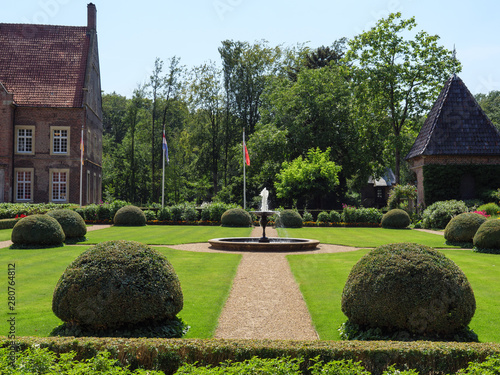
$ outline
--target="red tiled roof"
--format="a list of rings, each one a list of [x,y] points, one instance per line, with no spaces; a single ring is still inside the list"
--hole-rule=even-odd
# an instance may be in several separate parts
[[[81,107],[83,103],[83,91],[89,43],[86,27],[40,25],[22,24],[0,24],[0,80],[9,92],[13,92],[15,104],[22,106],[60,107]]]

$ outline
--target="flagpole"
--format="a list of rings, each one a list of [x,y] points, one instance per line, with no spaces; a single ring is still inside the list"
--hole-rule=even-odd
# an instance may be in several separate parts
[[[243,153],[243,197],[244,209],[246,209],[246,164],[245,145],[245,128],[243,128],[243,145],[242,149]]]
[[[82,125],[81,132],[81,140],[80,145],[81,151],[80,170],[80,207],[82,207],[82,197],[83,177],[83,158],[84,150],[83,139],[84,129]]]
[[[165,176],[165,151],[163,147],[163,138],[162,141],[162,171],[163,169],[162,176],[162,210],[164,207],[164,194]],[[163,137],[165,137],[165,129],[163,129]]]

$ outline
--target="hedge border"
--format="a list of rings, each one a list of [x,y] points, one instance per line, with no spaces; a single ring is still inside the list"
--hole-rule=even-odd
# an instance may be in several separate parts
[[[400,368],[407,367],[419,371],[421,375],[430,373],[437,374],[448,374],[456,372],[473,361],[484,361],[489,355],[500,354],[500,343],[463,343],[418,341],[414,342],[380,341],[297,341],[275,340],[165,339],[133,339],[54,337],[18,337],[15,342],[19,351],[35,345],[48,349],[56,353],[75,351],[77,361],[94,357],[98,351],[107,350],[124,365],[129,365],[131,369],[142,368],[163,371],[167,374],[172,374],[184,363],[195,363],[215,366],[227,360],[242,361],[253,357],[270,358],[288,356],[293,358],[300,357],[305,358],[302,366],[303,370],[313,364],[311,359],[318,357],[325,362],[343,359],[361,361],[367,370],[376,375],[381,373],[389,366],[393,364]],[[12,340],[0,335],[0,347],[11,347]]]

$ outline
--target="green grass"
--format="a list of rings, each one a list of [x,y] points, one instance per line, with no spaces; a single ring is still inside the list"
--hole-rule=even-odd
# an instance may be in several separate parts
[[[0,231],[0,241],[6,241],[11,239],[11,237],[12,229],[3,229],[1,230]]]
[[[339,340],[338,327],[347,319],[341,311],[341,294],[351,268],[369,250],[360,250],[352,252],[329,254],[317,254],[313,256],[305,254],[297,255],[288,255],[288,259],[294,276],[298,283],[307,305],[315,327],[322,340]],[[498,313],[500,306],[500,290],[498,286],[500,282],[500,256],[495,255],[475,253],[470,250],[455,250],[451,249],[441,251],[456,263],[465,273],[474,290],[477,306],[476,312],[470,326],[478,335],[481,342],[500,342],[500,317]]]
[[[215,226],[183,226],[185,225],[173,226],[153,225],[142,227],[114,227],[88,232],[86,236],[88,240],[81,244],[93,244],[110,240],[130,240],[152,245],[172,245],[190,243],[206,242],[210,239],[225,237],[246,237],[250,235],[252,228],[234,228]]]
[[[47,336],[54,327],[62,323],[52,312],[51,307],[53,290],[59,278],[69,264],[89,246],[66,246],[58,248],[33,250],[11,250],[7,248],[0,250],[0,264],[4,270],[5,277],[1,284],[3,290],[7,290],[7,265],[14,262],[16,266],[16,322],[16,336]],[[192,327],[187,337],[204,338],[212,337],[218,321],[218,317],[231,288],[233,278],[240,260],[241,255],[186,252],[160,247],[159,251],[165,254],[176,270],[180,280],[184,296],[184,308],[179,315]]]
[[[283,237],[307,238],[319,240],[321,243],[368,248],[377,247],[384,244],[403,242],[410,242],[423,244],[432,247],[443,248],[452,247],[445,244],[444,237],[441,235],[407,229],[408,230],[395,229],[373,228],[356,228],[332,227],[328,228],[316,227],[306,227],[302,228],[296,228],[278,229],[278,233]]]

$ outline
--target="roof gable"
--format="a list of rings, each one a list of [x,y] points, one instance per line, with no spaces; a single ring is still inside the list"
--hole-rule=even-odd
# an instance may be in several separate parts
[[[439,96],[431,110],[406,159],[410,159],[422,155],[500,155],[500,134],[496,128],[491,122],[463,82],[457,75],[453,75],[445,84]]]
[[[18,24],[0,24],[0,80],[10,92],[14,94],[15,104],[22,106],[62,107],[81,107],[83,103],[83,91],[89,43],[86,27]]]

